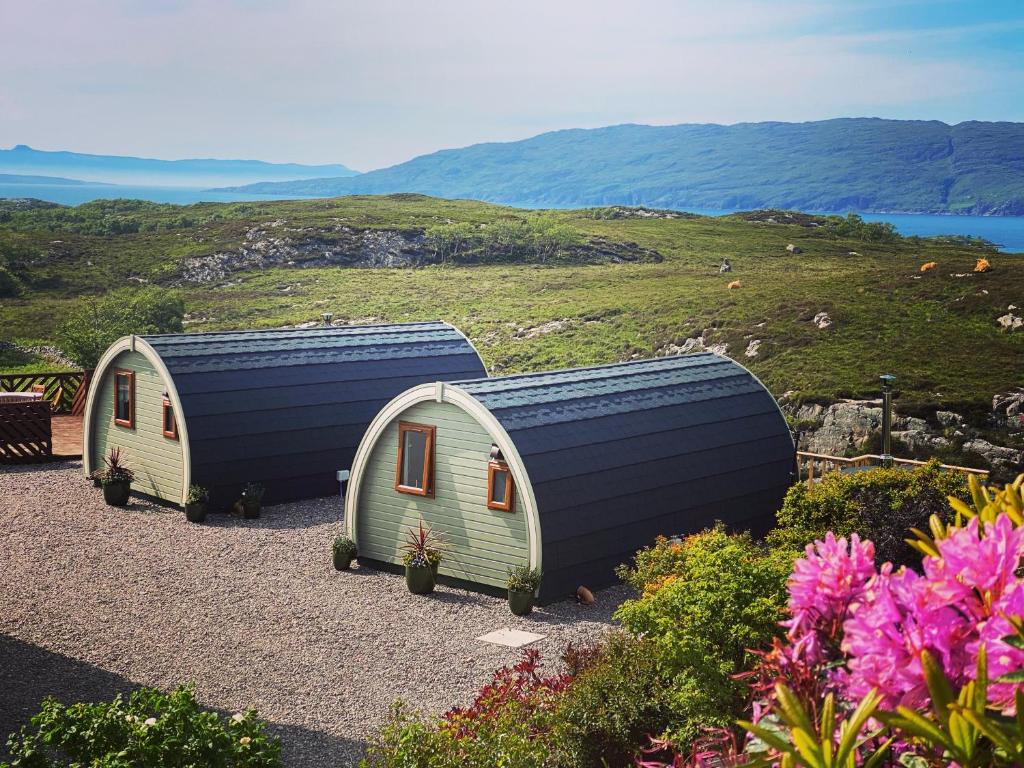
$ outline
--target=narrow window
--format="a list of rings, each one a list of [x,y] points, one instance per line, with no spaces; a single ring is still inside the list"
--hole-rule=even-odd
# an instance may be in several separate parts
[[[436,427],[427,425],[400,422],[399,429],[398,461],[395,487],[398,492],[434,497],[433,477],[434,450]]]
[[[117,369],[114,374],[114,424],[120,426],[134,429],[134,403],[135,375],[133,371]]]
[[[488,465],[488,475],[487,508],[502,511],[512,511],[514,499],[514,485],[509,468],[506,463],[498,461],[491,461]]]
[[[169,398],[164,397],[162,403],[162,432],[165,437],[176,440],[178,439],[176,420],[175,414]]]

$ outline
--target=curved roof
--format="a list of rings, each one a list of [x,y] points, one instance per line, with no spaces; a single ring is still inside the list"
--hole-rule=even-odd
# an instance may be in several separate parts
[[[179,402],[179,418],[186,422],[192,469],[192,482],[212,487],[239,486],[252,479],[265,484],[270,501],[336,492],[335,471],[348,468],[362,434],[379,409],[401,391],[424,382],[487,375],[477,351],[460,331],[443,322],[344,326],[144,336],[173,379]]]
[[[790,430],[773,396],[747,369],[727,358],[709,352],[595,367],[450,383],[486,407],[514,441],[535,494],[543,538],[545,590],[563,590],[558,571],[577,584],[607,585],[613,566],[626,560],[657,535],[694,532],[720,520],[737,527],[766,530],[793,478],[795,449]]]

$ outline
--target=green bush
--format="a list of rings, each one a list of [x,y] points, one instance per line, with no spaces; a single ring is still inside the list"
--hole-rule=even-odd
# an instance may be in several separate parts
[[[970,498],[963,474],[942,471],[936,461],[915,469],[878,469],[850,474],[830,473],[810,489],[803,482],[790,488],[777,518],[777,526],[767,537],[771,545],[799,551],[831,530],[836,536],[846,536],[855,532],[863,539],[869,539],[874,543],[877,562],[889,561],[897,565],[919,563],[921,559],[904,540],[910,528],[927,529],[929,518],[933,513],[946,520],[952,515],[947,499],[950,495],[965,500]]]
[[[545,739],[537,737],[536,726],[537,714],[529,715],[514,702],[503,708],[492,718],[482,719],[475,724],[472,735],[463,734],[443,721],[438,725],[432,719],[410,712],[399,703],[393,707],[391,716],[374,743],[368,749],[368,757],[360,763],[361,768],[544,768],[549,765],[550,747]]]
[[[21,281],[4,265],[0,263],[0,297],[7,298],[11,298],[20,295],[23,289]]]
[[[199,708],[191,687],[183,686],[169,694],[146,688],[135,690],[126,698],[119,694],[110,702],[64,705],[51,698],[44,700],[41,710],[21,732],[10,737],[8,746],[14,760],[4,768],[77,768],[87,766],[99,768],[276,768],[281,765],[279,740],[265,735],[265,723],[251,710],[228,718]]]
[[[747,534],[729,534],[722,525],[685,539],[677,545],[662,541],[637,556],[638,567],[624,572],[637,582],[643,572],[650,572],[655,580],[645,585],[640,597],[623,602],[614,615],[630,631],[645,638],[653,645],[661,668],[669,680],[669,698],[674,716],[667,733],[676,743],[688,743],[706,727],[728,727],[741,712],[748,688],[733,677],[747,667],[750,649],[764,649],[781,630],[778,625],[786,597],[785,587],[794,556],[787,550],[767,550]],[[662,573],[664,562],[675,562],[672,573]]]
[[[657,650],[652,642],[619,632],[610,635],[598,648],[598,654],[567,688],[555,712],[554,740],[558,766],[566,768],[588,768],[599,765],[630,766],[638,748],[646,743],[646,735],[662,733],[673,721],[669,683],[661,672]]]
[[[183,331],[184,304],[179,298],[155,287],[146,287],[135,291],[121,291],[109,294],[98,300],[90,300],[69,315],[57,332],[58,343],[67,356],[86,369],[94,368],[104,351],[118,338],[132,334],[173,333]]]

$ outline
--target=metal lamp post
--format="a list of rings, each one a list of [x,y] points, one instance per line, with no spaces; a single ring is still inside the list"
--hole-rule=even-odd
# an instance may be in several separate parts
[[[896,380],[896,376],[891,374],[883,374],[879,377],[882,383],[883,408],[882,419],[882,451],[881,462],[883,467],[891,467],[893,463],[893,457],[891,453],[892,407],[892,383]]]

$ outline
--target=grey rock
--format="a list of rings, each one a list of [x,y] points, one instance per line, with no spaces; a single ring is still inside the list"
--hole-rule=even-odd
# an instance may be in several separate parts
[[[827,329],[832,325],[832,321],[828,313],[823,311],[815,315],[812,321],[815,326],[820,329]]]
[[[802,253],[802,248],[794,244],[790,243],[791,244],[787,244],[786,249],[789,253],[798,254]]]
[[[749,343],[744,353],[746,357],[752,358],[758,356],[760,347],[762,342],[758,339],[752,339]]]
[[[1018,316],[1008,312],[1008,313],[996,319],[1001,329],[1007,331],[1016,331],[1024,328],[1024,317]]]
[[[964,421],[963,417],[955,412],[945,411],[936,411],[936,418],[940,425],[947,427],[956,427],[962,425]]]
[[[983,439],[974,439],[964,443],[963,449],[980,454],[991,464],[993,468],[1007,470],[1012,474],[1020,472],[1024,469],[1021,465],[1024,458],[1022,451],[1003,446],[999,446]]]

